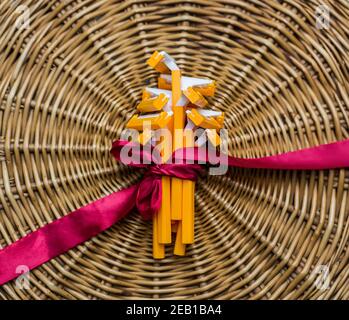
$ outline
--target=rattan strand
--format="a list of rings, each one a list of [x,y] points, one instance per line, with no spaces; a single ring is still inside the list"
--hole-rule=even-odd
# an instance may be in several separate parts
[[[205,76],[218,81],[217,95],[209,103],[226,112],[226,127],[229,131],[230,154],[242,157],[259,157],[349,138],[349,4],[347,0],[325,1],[200,0],[130,1],[105,0],[63,1],[36,0],[18,1],[0,0],[0,159],[0,244],[4,246],[81,206],[129,185],[139,178],[139,172],[118,165],[109,154],[111,142],[118,138],[141,96],[142,87],[156,83],[156,73],[146,66],[145,61],[154,50],[165,50],[174,56],[184,73],[191,76]],[[20,290],[13,281],[0,288],[0,299],[153,299],[166,298],[207,299],[349,299],[349,224],[348,169],[316,172],[291,172],[233,169],[224,177],[208,177],[199,182],[196,193],[196,240],[185,257],[173,257],[171,245],[164,260],[152,260],[151,224],[143,221],[136,212],[106,232],[31,272],[30,290]],[[331,20],[330,29],[316,29],[315,8],[324,3],[330,7]],[[15,7],[24,3],[31,8],[30,29],[18,30],[15,23],[19,15]],[[326,291],[316,286],[314,269],[322,265],[329,267],[331,283]]]

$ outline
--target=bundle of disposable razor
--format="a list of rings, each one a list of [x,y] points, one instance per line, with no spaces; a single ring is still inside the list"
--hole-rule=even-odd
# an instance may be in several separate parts
[[[160,73],[158,80],[158,88],[146,87],[143,92],[141,101],[137,107],[138,113],[132,117],[128,123],[126,128],[138,130],[139,134],[139,141],[142,145],[151,144],[155,145],[161,143],[156,137],[156,131],[165,129],[171,133],[172,144],[164,143],[160,153],[162,162],[166,163],[172,153],[178,149],[204,145],[208,144],[217,148],[220,144],[219,132],[224,123],[224,112],[216,111],[207,108],[208,102],[205,98],[214,96],[216,84],[213,80],[183,76],[178,66],[173,58],[165,52],[156,51],[146,63]],[[172,234],[175,233],[174,255],[185,255],[186,245],[194,243],[194,216],[195,204],[194,200],[195,182],[190,180],[184,180],[174,177],[162,176],[162,201],[160,211],[153,216],[153,257],[157,259],[165,258],[165,245],[172,243]],[[195,135],[197,128],[201,128],[199,137]]]

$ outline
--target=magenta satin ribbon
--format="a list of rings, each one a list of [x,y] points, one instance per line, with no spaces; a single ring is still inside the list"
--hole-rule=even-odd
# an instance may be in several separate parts
[[[110,227],[128,214],[136,207],[145,219],[149,219],[161,207],[161,175],[173,176],[183,179],[195,180],[202,170],[199,164],[179,164],[145,165],[129,164],[136,167],[142,167],[147,169],[142,181],[133,186],[113,193],[76,210],[61,218],[40,228],[1,250],[0,251],[0,285],[5,283],[19,276],[16,270],[18,266],[25,265],[31,270],[69,250],[97,235]],[[272,156],[255,159],[244,159],[232,157],[221,158],[229,166],[248,168],[282,169],[289,170],[315,170],[341,168],[349,167],[349,139],[347,140]],[[207,162],[209,154],[200,148],[178,150],[174,155],[175,159],[191,160],[201,163]],[[111,151],[116,160],[120,160],[120,149],[128,143],[124,141],[115,141]],[[151,158],[149,153],[140,151],[141,156]]]

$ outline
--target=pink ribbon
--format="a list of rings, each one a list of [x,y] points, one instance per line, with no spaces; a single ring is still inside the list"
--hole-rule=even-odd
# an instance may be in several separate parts
[[[349,139],[342,141],[326,144],[285,153],[277,155],[258,158],[239,158],[230,156],[220,158],[221,163],[231,167],[262,169],[296,170],[322,170],[348,167],[349,159]],[[184,150],[179,150],[174,153],[174,158],[186,161],[192,160],[193,161],[206,162],[211,158],[218,157],[206,151],[206,149],[194,148],[188,148]]]
[[[40,228],[1,250],[0,251],[0,285],[5,283],[19,276],[16,270],[18,266],[25,265],[31,270],[37,267],[97,235],[107,229],[127,215],[136,207],[145,219],[149,219],[161,206],[161,175],[173,176],[183,179],[195,180],[202,170],[201,166],[197,164],[176,164],[140,165],[134,162],[128,165],[149,169],[144,176],[143,180],[135,185],[111,194],[74,211],[63,217]],[[221,161],[226,161],[226,165],[247,168],[285,169],[292,170],[315,170],[341,168],[349,167],[349,139],[343,141],[283,154],[255,159],[244,159],[232,157],[222,158]],[[173,158],[177,160],[191,161],[206,163],[209,155],[206,150],[196,148],[180,150],[174,153]],[[124,141],[115,141],[111,152],[117,160],[121,160],[120,155],[121,149],[128,143]],[[149,160],[153,160],[151,154],[140,150],[140,156]]]

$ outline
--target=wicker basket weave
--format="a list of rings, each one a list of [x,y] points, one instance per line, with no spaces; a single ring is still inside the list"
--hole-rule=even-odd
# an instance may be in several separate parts
[[[0,4],[0,121],[1,125],[0,216],[0,245],[4,246],[75,209],[131,184],[140,178],[139,172],[119,165],[110,154],[111,141],[117,139],[140,99],[144,85],[156,85],[156,73],[144,64],[154,50],[166,50],[175,58],[186,75],[217,79],[217,94],[210,104],[226,113],[230,153],[241,158],[276,154],[349,138],[349,2],[345,0],[327,1],[275,0],[187,0],[140,0],[16,1],[2,0]],[[232,169],[226,176],[208,177],[198,182],[196,193],[195,245],[189,246],[187,257],[174,257],[170,245],[165,260],[155,261],[152,257],[152,227],[135,212],[106,232],[31,272],[30,288],[22,291],[13,281],[0,287],[0,299],[124,299],[173,298],[196,299],[349,299],[349,170],[340,170],[291,172],[267,170]],[[19,3],[30,7],[30,28],[17,28]],[[330,14],[330,28],[318,26],[316,13],[320,4],[327,4]],[[330,282],[327,289],[318,285],[318,271],[328,268]]]

